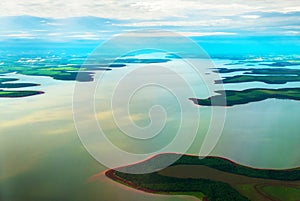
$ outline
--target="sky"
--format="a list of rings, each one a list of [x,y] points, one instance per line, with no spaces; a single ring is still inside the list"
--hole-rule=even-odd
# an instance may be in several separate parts
[[[97,39],[125,31],[148,28],[163,29],[175,31],[187,36],[236,35],[265,35],[296,36],[300,36],[300,2],[296,0],[253,0],[249,1],[239,0],[231,0],[227,1],[221,0],[145,0],[141,1],[135,0],[43,0],[1,0],[0,5],[0,37],[9,38],[13,37],[26,38],[53,37],[52,38],[66,37],[72,39],[80,38],[93,39]],[[40,17],[30,19],[28,16]],[[23,16],[17,18],[11,16]]]

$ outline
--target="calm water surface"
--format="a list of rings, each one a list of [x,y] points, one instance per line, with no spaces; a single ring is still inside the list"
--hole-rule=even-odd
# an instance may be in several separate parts
[[[195,198],[184,196],[167,196],[146,194],[123,186],[111,181],[104,176],[99,176],[96,181],[88,182],[90,177],[107,169],[93,159],[81,143],[77,135],[73,119],[72,108],[72,98],[75,82],[71,81],[57,81],[50,78],[18,75],[13,75],[24,81],[42,83],[41,86],[31,88],[45,91],[45,94],[31,97],[16,99],[0,99],[0,115],[0,200],[97,200],[101,201],[122,200],[140,201],[145,200],[171,200],[196,200]],[[220,139],[212,154],[227,157],[240,163],[256,167],[275,168],[288,168],[300,166],[300,148],[299,144],[300,140],[299,130],[300,102],[285,100],[268,99],[269,100],[228,108],[224,129]],[[176,101],[172,101],[174,97],[158,88],[153,88],[146,92],[140,91],[133,100],[132,115],[138,117],[133,121],[143,127],[149,123],[148,109],[145,111],[144,106],[149,107],[158,101],[169,109],[172,118],[167,119],[168,126],[161,134],[170,133],[165,137],[155,138],[146,145],[136,145],[128,138],[119,136],[119,131],[115,129],[109,116],[104,116],[101,101],[109,101],[106,95],[110,93],[110,83],[118,73],[125,73],[131,68],[123,68],[111,71],[105,79],[106,83],[96,94],[96,115],[99,121],[104,122],[106,130],[111,134],[110,139],[121,148],[131,151],[150,151],[165,146],[173,136],[172,131],[177,130],[180,113]],[[197,137],[187,153],[198,154],[210,120],[210,108],[191,105],[195,110],[199,110],[201,117],[200,128]],[[258,87],[276,88],[281,87],[299,87],[300,83],[291,83],[284,85],[267,85],[259,83],[246,83],[237,85],[225,85],[225,89],[242,89]],[[196,88],[204,88],[197,94],[199,98],[207,96],[205,85],[197,80],[187,68],[181,72],[189,79],[192,86]],[[167,63],[178,69],[181,65],[180,61],[174,61]],[[216,65],[223,64],[219,59]],[[141,79],[138,76],[132,79]],[[105,145],[102,149],[105,153]]]

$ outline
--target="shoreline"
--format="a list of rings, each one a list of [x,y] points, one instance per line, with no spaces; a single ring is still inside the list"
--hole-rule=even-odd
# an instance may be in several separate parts
[[[157,194],[160,192],[144,188],[124,179],[120,177],[115,174],[116,172],[117,171],[113,169],[109,169],[104,172],[105,176],[111,179],[112,180],[125,185],[135,189],[138,190],[140,190],[147,193],[152,193]]]
[[[260,187],[258,190],[257,186],[263,185],[267,187],[277,186],[284,188],[293,188],[300,189],[300,167],[282,170],[270,169],[259,169],[241,165],[229,159],[216,156],[210,156],[200,160],[198,155],[184,155],[172,165],[168,167],[149,174],[129,174],[118,171],[124,168],[134,166],[142,168],[148,165],[152,166],[157,164],[156,162],[164,158],[159,156],[172,156],[172,153],[165,153],[156,155],[141,162],[113,169],[108,169],[103,173],[106,177],[118,183],[126,186],[146,193],[168,195],[181,195],[192,196],[201,200],[213,200],[218,197],[221,198],[223,194],[219,191],[225,190],[230,194],[226,195],[226,200],[236,198],[244,200],[248,200],[257,194],[254,200],[261,201],[267,197],[272,197],[275,199],[274,195],[265,192]],[[252,193],[244,191],[242,187],[246,185],[251,185]]]

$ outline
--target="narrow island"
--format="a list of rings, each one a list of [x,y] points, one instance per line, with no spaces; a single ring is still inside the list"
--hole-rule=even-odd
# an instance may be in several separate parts
[[[14,78],[2,78],[1,76],[0,81],[0,88],[20,88],[27,87],[40,86],[40,84],[30,83],[10,83],[11,82],[17,81],[20,79]],[[10,82],[8,83],[6,82]]]
[[[45,93],[44,92],[40,91],[34,91],[16,90],[6,90],[0,89],[0,98],[17,98],[31,96],[41,94]],[[16,78],[12,78],[0,77],[0,88],[6,88],[4,89],[11,88],[23,88],[27,87],[40,86],[40,84],[30,83],[13,83],[20,80]]]
[[[269,58],[265,58],[253,59],[245,57],[246,58],[240,57],[219,57],[217,58],[224,59],[228,59],[233,61],[230,63],[224,64],[228,66],[241,65],[247,65],[251,66],[255,64],[272,67],[287,67],[296,66],[300,65],[300,63],[299,58],[293,58],[289,59],[286,61],[275,59]]]
[[[231,69],[225,68],[219,68],[213,71],[216,72],[223,74],[235,72],[243,72],[243,74],[241,75],[237,75],[229,77],[225,77],[224,79],[216,81],[216,84],[221,84],[221,83],[225,84],[232,83],[255,82],[263,82],[267,84],[285,84],[289,82],[299,82],[300,80],[300,70],[296,69],[288,69],[282,68],[274,69],[264,68],[260,69],[248,68],[250,69],[244,68]]]
[[[274,98],[275,99],[285,99],[299,101],[300,99],[300,88],[292,88],[272,89],[255,88],[253,89],[248,89],[240,91],[234,90],[216,91],[219,95],[212,96],[205,99],[191,98],[189,99],[194,102],[194,104],[202,106],[232,106],[246,104],[253,102],[256,102]],[[225,94],[226,96],[226,101],[221,101],[224,100]]]
[[[268,84],[285,84],[289,82],[299,82],[300,80],[300,76],[261,76],[243,75],[238,75],[231,77],[227,77],[225,78],[221,81],[216,81],[216,84],[221,83],[225,84],[232,83],[254,82],[262,82]]]
[[[106,176],[117,182],[132,188],[146,192],[151,193],[175,195],[191,195],[205,201],[241,201],[245,200],[262,201],[266,200],[283,201],[293,201],[300,196],[300,168],[284,170],[256,169],[238,164],[225,158],[215,157],[211,156],[201,159],[197,156],[183,155],[180,159],[170,166],[152,173],[146,174],[131,174],[122,172],[122,169],[130,168],[137,169],[141,169],[149,167],[159,167],[159,161],[164,160],[168,157],[173,157],[177,154],[161,154],[150,159],[133,165],[119,168],[115,170],[111,169],[105,172]]]
[[[21,91],[3,90],[0,89],[0,98],[18,98],[32,96],[42,94],[45,92],[39,91]]]

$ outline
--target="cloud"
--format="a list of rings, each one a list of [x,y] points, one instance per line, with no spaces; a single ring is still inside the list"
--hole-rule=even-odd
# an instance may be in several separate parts
[[[202,20],[204,19],[197,20],[185,21],[179,20],[181,21],[147,21],[137,22],[127,23],[113,24],[117,26],[137,27],[162,27],[166,26],[183,27],[187,27],[198,26],[196,27],[203,26],[216,26],[222,24],[222,25],[227,24],[231,22],[231,19],[221,18],[219,19],[214,19],[210,20],[208,19]]]
[[[216,16],[231,16],[238,15],[249,12],[257,12],[261,11],[268,12],[280,12],[284,13],[289,12],[300,11],[300,7],[298,1],[274,0],[267,0],[263,1],[255,0],[249,1],[237,0],[233,0],[225,2],[222,0],[208,1],[210,0],[203,0],[200,2],[197,0],[145,0],[141,1],[131,0],[118,1],[120,0],[87,0],[83,1],[75,0],[66,0],[62,1],[58,0],[36,0],[19,2],[19,0],[2,0],[0,4],[0,15],[5,16],[27,15],[31,15],[43,17],[60,18],[78,16],[95,16],[103,18],[115,19],[146,20],[152,20],[174,18],[186,18],[194,16],[198,16],[198,18]]]
[[[48,36],[75,39],[83,38],[90,39],[102,39],[127,30],[134,30],[140,28],[154,28],[189,33],[189,35],[195,35],[195,33],[212,33],[212,35],[223,35],[220,33],[240,33],[252,35],[260,35],[298,33],[300,29],[291,27],[299,25],[300,7],[298,1],[272,0],[254,0],[250,1],[236,0],[227,1],[219,0],[212,1],[206,0],[162,0],[126,0],[122,1],[116,0],[87,0],[83,1],[75,0],[67,0],[63,1],[55,0],[30,0],[21,2],[18,0],[2,0],[0,3],[0,16],[18,16],[22,15],[23,21],[18,18],[14,18],[7,21],[0,20],[0,34],[8,30],[12,32],[6,37],[18,37],[18,35],[14,35],[16,31],[24,31],[39,38]],[[29,17],[23,15],[38,16],[34,21],[30,21]],[[43,30],[49,30],[43,34],[33,31],[38,29]],[[65,35],[55,33],[66,33]]]
[[[10,37],[25,38],[34,38],[34,35],[29,33],[12,33],[8,34],[0,34],[0,37]]]
[[[178,32],[179,34],[183,34],[182,35],[191,37],[192,36],[222,36],[237,35],[237,33],[229,32]]]
[[[99,35],[91,33],[92,32],[86,32],[81,34],[67,35],[66,37],[77,39],[81,39],[94,40],[98,40],[100,39]]]
[[[258,15],[243,15],[240,17],[248,19],[257,19],[261,17]]]
[[[126,36],[129,37],[178,37],[178,34],[184,36],[192,37],[197,36],[216,36],[220,35],[225,36],[231,35],[235,35],[238,33],[228,32],[198,32],[194,31],[188,32],[167,32],[169,31],[163,32],[158,32],[153,35],[153,31],[148,32],[146,31],[145,31],[141,33],[140,32],[134,33],[126,33]],[[118,35],[117,33],[116,35]]]

